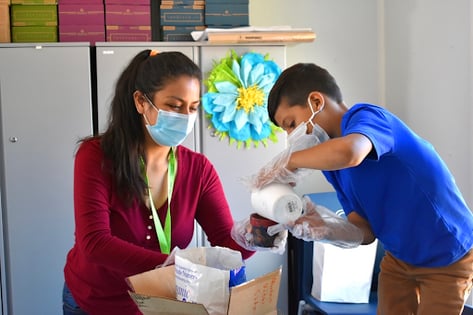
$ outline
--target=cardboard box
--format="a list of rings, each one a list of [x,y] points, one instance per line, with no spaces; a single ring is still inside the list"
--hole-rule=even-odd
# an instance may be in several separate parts
[[[97,42],[105,42],[105,27],[102,23],[102,25],[63,25],[59,24],[59,42],[90,42],[92,46]]]
[[[125,25],[146,26],[151,25],[150,5],[131,5],[105,4],[105,19],[106,25]]]
[[[191,32],[196,31],[204,31],[206,26],[162,26],[163,41],[193,41],[193,39],[191,35]]]
[[[57,4],[57,0],[11,0],[11,4],[35,4],[42,5],[44,4],[55,5]]]
[[[161,0],[161,5],[170,6],[181,6],[185,5],[190,6],[205,6],[206,1],[204,0]]]
[[[58,5],[67,4],[79,4],[83,5],[84,4],[102,4],[103,6],[103,0],[58,0]]]
[[[208,4],[207,2],[205,9],[205,24],[209,26],[229,25],[234,26],[249,26],[249,13],[248,4]]]
[[[172,26],[200,26],[204,25],[204,10],[205,6],[197,5],[160,5],[160,23],[163,27],[165,25]]]
[[[132,276],[127,279],[132,289],[130,295],[144,315],[166,314],[171,315],[209,315],[202,304],[184,302],[176,300],[175,283],[175,270],[173,265],[168,267],[159,268],[140,274]],[[281,267],[272,272],[239,285],[231,288],[230,297],[227,315],[277,315],[277,305],[282,268]]]
[[[141,41],[145,42],[147,41],[151,41],[151,26],[139,26],[117,25],[106,25],[106,42],[121,42],[128,41],[132,42]]]
[[[104,10],[104,4],[58,4],[58,10],[59,24],[64,25],[105,25]]]
[[[107,4],[126,4],[143,5],[150,5],[150,1],[156,1],[154,0],[104,0],[104,3]]]
[[[0,0],[0,5],[10,5],[10,0]]]
[[[9,6],[5,4],[0,4],[0,25],[10,25],[10,15]]]
[[[58,26],[57,5],[25,5],[11,4],[11,26]]]
[[[8,24],[0,24],[0,43],[7,43],[11,42],[11,38],[10,25]]]
[[[53,26],[13,26],[11,36],[12,42],[18,43],[51,42],[58,42],[57,27]]]

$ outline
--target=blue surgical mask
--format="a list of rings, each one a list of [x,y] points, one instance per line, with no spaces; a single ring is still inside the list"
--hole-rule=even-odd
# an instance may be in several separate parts
[[[152,102],[148,100],[148,101],[158,113],[157,119],[155,125],[150,125],[148,120],[144,114],[143,115],[147,124],[146,127],[152,139],[158,144],[164,146],[176,146],[182,143],[191,132],[193,129],[197,115],[197,113],[191,114],[183,114],[161,110],[156,108]]]

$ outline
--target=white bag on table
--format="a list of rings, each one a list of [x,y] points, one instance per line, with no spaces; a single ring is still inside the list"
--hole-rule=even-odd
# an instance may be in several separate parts
[[[373,272],[378,240],[368,245],[361,245],[355,248],[346,249],[322,242],[313,242],[313,282],[311,294],[317,299],[324,302],[366,303],[369,302]]]
[[[210,315],[222,315],[227,314],[228,305],[230,293],[230,287],[236,285],[240,284],[246,281],[245,268],[243,260],[240,252],[226,248],[220,247],[197,247],[177,251],[175,257],[176,293],[176,298],[181,301],[200,303],[204,305]]]

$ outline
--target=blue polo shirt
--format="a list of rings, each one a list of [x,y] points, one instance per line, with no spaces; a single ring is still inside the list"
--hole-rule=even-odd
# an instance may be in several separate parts
[[[355,104],[343,117],[341,126],[343,135],[357,133],[365,135],[373,143],[373,150],[359,166],[335,171],[323,171],[325,177],[335,188],[346,215],[353,211],[368,220],[375,235],[384,245],[385,249],[404,262],[417,266],[430,267],[446,266],[456,261],[466,254],[473,246],[473,216],[457,186],[455,180],[444,162],[431,144],[417,135],[397,117],[383,108],[368,104]]]

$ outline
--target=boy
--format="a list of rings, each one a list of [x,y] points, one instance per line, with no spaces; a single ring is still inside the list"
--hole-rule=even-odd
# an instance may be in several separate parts
[[[340,90],[334,78],[324,69],[316,65],[299,63],[285,70],[274,85],[268,99],[268,109],[270,120],[290,134],[296,129],[303,129],[320,144],[282,156],[270,174],[263,171],[256,176],[260,187],[271,181],[291,176],[292,172],[305,168],[321,170],[328,181],[333,185],[349,221],[363,232],[363,243],[367,244],[377,238],[383,243],[386,253],[381,264],[378,293],[378,314],[389,315],[411,314],[426,315],[438,314],[445,315],[461,314],[465,300],[471,290],[473,274],[473,217],[460,192],[451,173],[431,144],[417,135],[402,121],[384,108],[368,104],[357,104],[349,108],[344,104]],[[321,223],[319,215],[315,210],[297,220],[290,229],[294,236],[306,240],[321,240],[316,235]]]

